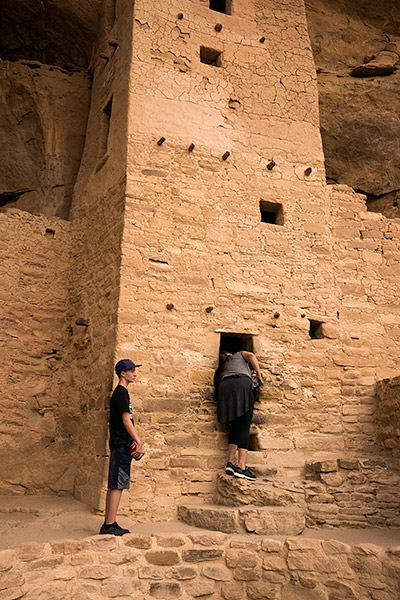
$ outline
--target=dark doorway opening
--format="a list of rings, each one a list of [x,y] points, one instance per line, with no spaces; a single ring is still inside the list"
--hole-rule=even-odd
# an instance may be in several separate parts
[[[200,61],[205,64],[213,66],[220,67],[221,65],[221,52],[213,49],[201,46],[200,49]]]
[[[282,225],[284,221],[282,204],[260,200],[260,206],[261,222]]]
[[[211,10],[225,14],[231,14],[231,1],[229,0],[209,0],[209,7]]]
[[[310,322],[309,335],[311,339],[320,339],[324,337],[322,330],[323,321],[310,320]]]
[[[219,350],[220,352],[224,350],[233,354],[240,351],[244,350],[252,352],[253,350],[253,340],[251,334],[235,333],[220,333],[220,346]]]

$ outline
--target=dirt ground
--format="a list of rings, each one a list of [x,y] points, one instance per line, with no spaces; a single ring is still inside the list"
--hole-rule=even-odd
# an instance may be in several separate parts
[[[54,496],[18,496],[16,497],[0,497],[0,549],[32,542],[45,542],[54,540],[73,539],[80,539],[97,534],[103,521],[102,515],[95,514],[83,504],[71,498]],[[318,539],[335,539],[351,545],[362,543],[370,543],[383,547],[400,546],[400,528],[384,529],[370,528],[372,529],[331,529],[305,530],[300,536]],[[154,534],[165,534],[188,533],[199,530],[180,522],[135,523],[130,517],[120,516],[119,520],[120,526],[127,527],[133,533],[149,535]]]

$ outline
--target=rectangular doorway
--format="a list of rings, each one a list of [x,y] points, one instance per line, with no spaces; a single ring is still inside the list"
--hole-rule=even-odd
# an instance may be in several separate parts
[[[219,352],[224,350],[233,354],[243,350],[253,352],[253,337],[251,334],[235,333],[227,333],[223,332],[225,333],[220,333],[220,341]]]

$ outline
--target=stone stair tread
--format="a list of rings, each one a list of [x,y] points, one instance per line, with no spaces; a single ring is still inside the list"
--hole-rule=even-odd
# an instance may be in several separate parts
[[[305,503],[305,495],[304,486],[287,480],[271,479],[260,478],[252,482],[223,473],[219,473],[217,477],[216,486],[216,490],[214,496],[214,503],[226,506],[232,506],[253,505],[262,506],[280,506],[297,505],[303,507]]]
[[[281,512],[290,513],[303,512],[300,508],[292,505],[286,506],[259,506],[255,505],[235,506],[230,506],[211,504],[201,503],[203,504],[187,504],[183,503],[178,506],[181,507],[185,507],[189,509],[203,510],[205,511],[210,510],[218,512],[222,512],[226,511],[233,512],[240,511],[238,512],[243,512],[251,510],[255,510],[263,512],[274,512],[278,513]]]
[[[212,504],[190,505],[181,504],[178,508],[178,518],[191,525],[205,529],[221,531],[227,533],[254,533],[262,535],[297,535],[305,529],[305,510],[297,506],[258,506],[254,505],[238,506],[224,506]]]

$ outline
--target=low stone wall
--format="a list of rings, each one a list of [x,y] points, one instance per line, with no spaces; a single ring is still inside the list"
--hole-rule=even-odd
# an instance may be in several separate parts
[[[393,600],[399,596],[400,546],[385,549],[369,544],[350,546],[334,540],[327,541],[299,538],[289,538],[284,541],[268,538],[254,540],[217,533],[201,533],[149,536],[130,534],[120,538],[96,536],[79,541],[64,541],[20,546],[0,552],[0,597],[4,600],[50,600],[114,598],[142,600],[150,598],[207,598],[231,600],[344,600]]]
[[[364,460],[335,460],[312,462],[306,463],[306,481],[305,486],[307,509],[306,521],[308,526],[330,526],[353,527],[388,526],[400,526],[400,480],[399,461],[395,459],[386,460],[369,458]]]
[[[381,380],[377,385],[378,405],[377,409],[378,429],[378,441],[388,453],[393,456],[400,457],[400,376],[394,378]]]

